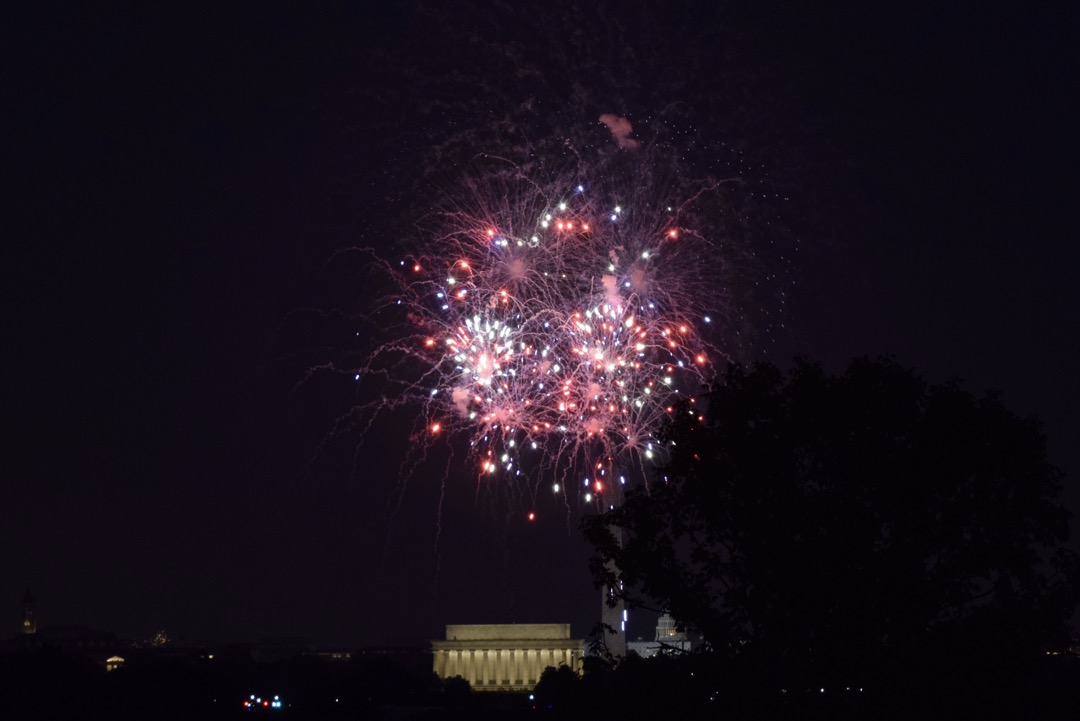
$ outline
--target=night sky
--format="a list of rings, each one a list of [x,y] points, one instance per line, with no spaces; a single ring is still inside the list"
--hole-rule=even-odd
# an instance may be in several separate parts
[[[161,628],[199,642],[297,636],[332,645],[412,643],[438,637],[443,623],[571,622],[576,636],[587,634],[599,611],[576,526],[554,503],[532,524],[439,458],[402,485],[398,471],[408,449],[407,414],[387,415],[363,438],[332,432],[355,399],[347,383],[306,376],[306,369],[355,355],[371,328],[346,319],[373,303],[372,282],[344,248],[364,245],[393,258],[398,229],[428,201],[418,193],[457,182],[462,170],[435,151],[456,144],[484,152],[496,127],[511,121],[533,137],[570,130],[605,137],[601,113],[628,117],[641,136],[669,107],[694,134],[686,167],[695,172],[739,175],[773,196],[754,207],[745,237],[783,239],[758,255],[755,335],[741,354],[782,363],[798,353],[840,371],[854,356],[888,354],[936,382],[962,377],[968,390],[998,389],[1013,410],[1043,419],[1052,460],[1075,480],[1080,467],[1077,213],[1079,11],[1054,2],[993,9],[982,3],[830,3],[828,10],[771,0],[750,11],[703,3],[477,3],[456,11],[435,2],[363,3],[314,11],[305,5],[108,10],[32,3],[4,7],[2,20],[2,243],[4,448],[0,468],[0,636],[17,631],[24,588],[37,596],[40,624],[83,624],[140,640]],[[1080,513],[1078,483],[1069,479],[1065,501]]]

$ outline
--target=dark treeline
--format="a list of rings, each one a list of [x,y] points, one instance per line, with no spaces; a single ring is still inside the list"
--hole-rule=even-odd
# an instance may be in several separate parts
[[[527,708],[525,695],[486,699],[472,692],[460,678],[443,683],[431,672],[430,657],[421,652],[404,657],[355,655],[349,661],[331,661],[305,655],[268,663],[254,661],[244,649],[216,653],[211,661],[205,654],[175,655],[149,650],[126,654],[124,667],[111,671],[83,655],[54,648],[21,649],[0,656],[0,682],[5,710],[18,710],[18,719],[146,719],[169,720],[259,718],[320,719],[445,718],[498,716]],[[243,705],[252,695],[268,703],[251,710]],[[281,702],[281,709],[271,708],[275,695]]]
[[[564,668],[549,668],[532,694],[479,694],[459,677],[442,682],[428,671],[389,658],[368,658],[339,663],[304,657],[259,664],[242,655],[208,660],[147,654],[131,656],[124,668],[109,672],[86,658],[57,649],[39,648],[0,655],[0,676],[6,710],[17,710],[18,719],[152,719],[169,720],[259,718],[318,719],[417,719],[594,718],[600,714],[628,719],[661,718],[699,719],[919,719],[975,716],[986,718],[1064,718],[1080,679],[1080,659],[1066,655],[1041,657],[1029,666],[1030,675],[1012,683],[1024,692],[1009,705],[993,705],[986,700],[1001,701],[1000,689],[982,687],[983,695],[957,696],[954,677],[943,677],[938,686],[913,689],[900,698],[883,688],[781,688],[744,656],[705,651],[643,659],[632,654],[618,663],[591,656],[581,677]],[[267,701],[279,695],[283,709],[247,710],[242,704],[252,693]],[[967,672],[956,665],[951,674],[964,678]]]
[[[1026,675],[1010,680],[1007,687],[999,688],[977,678],[981,669],[964,668],[960,659],[926,659],[941,676],[936,683],[898,692],[889,687],[782,687],[747,658],[718,652],[692,653],[643,659],[632,654],[618,664],[588,663],[581,678],[564,669],[548,669],[537,687],[533,704],[537,711],[558,718],[594,718],[600,715],[629,719],[666,718],[693,719],[828,719],[832,720],[885,719],[921,721],[950,718],[1015,719],[1023,718],[1072,719],[1075,691],[1080,683],[1080,660],[1074,656],[1045,656],[1028,663]]]
[[[1064,708],[1064,676],[1078,681],[1076,659],[1056,654],[1069,647],[1069,621],[1077,602],[1077,557],[1067,548],[1069,515],[1060,501],[1064,475],[1049,462],[1040,423],[1011,413],[996,394],[971,395],[954,382],[934,385],[892,361],[860,359],[838,376],[801,360],[787,373],[767,363],[731,367],[701,400],[676,409],[666,435],[671,459],[651,486],[629,493],[623,504],[582,523],[597,552],[591,564],[599,583],[621,587],[627,603],[668,610],[682,626],[706,639],[703,654],[677,662],[714,692],[707,693],[686,676],[680,685],[691,705],[714,695],[754,717],[773,709],[904,718],[962,715],[1009,718]],[[616,674],[632,691],[634,670],[619,668]]]

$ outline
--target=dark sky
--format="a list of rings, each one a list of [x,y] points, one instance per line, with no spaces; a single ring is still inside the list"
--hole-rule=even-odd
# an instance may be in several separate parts
[[[687,167],[713,173],[726,164],[790,201],[761,205],[747,237],[782,231],[798,259],[761,254],[768,296],[786,293],[783,333],[772,327],[747,353],[780,362],[798,352],[839,371],[854,356],[888,353],[936,382],[959,376],[970,390],[999,389],[1010,408],[1044,419],[1052,460],[1074,477],[1080,472],[1076,252],[1077,13],[1051,3],[991,10],[979,3],[835,3],[825,10],[776,1],[746,12],[693,1],[661,9],[648,2],[476,5],[457,12],[417,2],[318,10],[302,7],[109,10],[28,4],[3,10],[3,303],[5,444],[0,466],[0,628],[16,631],[24,588],[34,590],[42,624],[80,623],[141,639],[160,627],[197,640],[236,640],[295,635],[341,645],[435,638],[445,622],[572,621],[576,635],[588,632],[598,606],[573,520],[541,507],[542,523],[528,524],[451,471],[439,457],[403,486],[396,476],[407,451],[403,417],[385,417],[358,452],[355,437],[338,438],[322,456],[315,450],[353,400],[342,385],[303,382],[305,368],[355,352],[355,328],[324,312],[363,309],[373,300],[357,269],[333,258],[336,250],[362,244],[392,254],[392,228],[425,203],[418,195],[441,147],[466,145],[481,153],[508,117],[533,135],[594,127],[601,112],[625,115],[641,129],[672,106],[696,133]],[[1080,511],[1080,494],[1070,480],[1067,502]],[[459,171],[453,164],[438,171],[451,184]]]

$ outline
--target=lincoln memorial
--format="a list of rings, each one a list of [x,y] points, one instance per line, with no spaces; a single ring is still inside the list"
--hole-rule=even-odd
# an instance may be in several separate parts
[[[535,686],[545,668],[565,665],[575,672],[580,674],[584,644],[582,639],[570,639],[570,624],[481,624],[477,625],[446,625],[446,641],[433,641],[434,671],[442,680],[460,675],[477,691],[530,690]]]

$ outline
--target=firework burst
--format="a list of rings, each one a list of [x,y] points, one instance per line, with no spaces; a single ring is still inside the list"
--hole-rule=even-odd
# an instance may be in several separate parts
[[[576,171],[542,179],[509,165],[474,175],[445,207],[432,212],[414,249],[396,262],[380,265],[393,278],[395,290],[382,307],[403,319],[394,338],[368,357],[359,375],[377,373],[393,386],[382,403],[414,403],[420,412],[415,434],[418,447],[440,439],[467,438],[470,462],[479,479],[503,479],[530,490],[531,503],[541,487],[592,504],[612,500],[629,478],[647,479],[645,468],[664,459],[665,448],[654,436],[682,399],[699,390],[726,356],[716,338],[725,316],[727,267],[721,243],[710,234],[710,213],[721,213],[722,183],[658,184],[637,171],[644,166],[619,158],[589,176]]]

